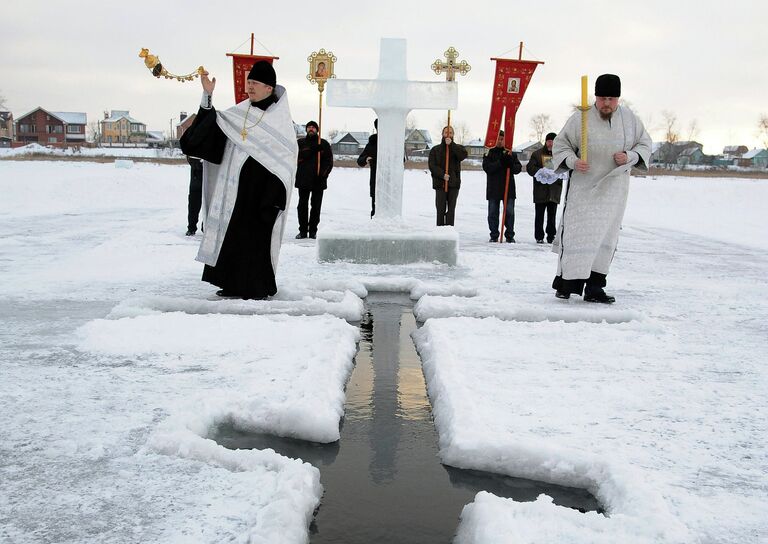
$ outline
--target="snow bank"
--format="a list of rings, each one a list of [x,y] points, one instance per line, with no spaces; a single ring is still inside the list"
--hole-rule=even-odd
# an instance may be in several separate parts
[[[352,367],[359,331],[341,320],[326,315],[314,317],[212,315],[191,315],[180,313],[163,313],[113,320],[95,320],[78,329],[78,348],[91,353],[108,355],[117,363],[129,357],[141,366],[148,365],[178,371],[191,368],[197,371],[214,372],[221,376],[215,389],[204,390],[202,398],[193,398],[187,407],[181,405],[172,430],[187,428],[206,438],[219,423],[230,422],[240,428],[320,442],[332,442],[339,439],[339,423],[343,415],[345,383]]]

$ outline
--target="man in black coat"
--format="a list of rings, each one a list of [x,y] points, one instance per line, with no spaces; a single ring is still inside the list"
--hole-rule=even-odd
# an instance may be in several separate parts
[[[316,238],[317,231],[320,220],[323,193],[327,186],[327,178],[333,166],[333,155],[330,145],[325,139],[321,139],[318,133],[319,128],[317,122],[311,121],[306,124],[307,137],[298,140],[299,150],[295,185],[299,193],[299,200],[297,208],[298,214],[299,232],[296,236],[297,239]],[[311,203],[311,212],[309,209]]]
[[[483,158],[482,166],[487,175],[486,198],[488,202],[488,214],[487,218],[490,234],[489,242],[497,242],[499,238],[499,208],[504,199],[505,191],[507,195],[506,214],[504,224],[505,230],[504,235],[507,243],[514,243],[514,210],[516,195],[516,188],[514,175],[520,173],[522,166],[515,152],[508,152],[504,147],[504,131],[500,131],[495,147],[490,149]],[[509,171],[509,184],[507,188],[507,175]]]
[[[428,164],[435,192],[436,220],[436,226],[450,225],[454,226],[455,209],[461,182],[460,174],[461,170],[461,163],[469,154],[464,146],[457,144],[453,141],[454,131],[452,127],[448,126],[442,130],[441,143],[430,150]],[[446,155],[448,155],[448,168],[446,168]]]
[[[369,183],[370,187],[370,196],[372,201],[371,208],[371,217],[375,216],[375,200],[376,178],[377,137],[379,136],[375,133],[370,136],[367,144],[357,160],[358,166],[363,167],[367,164],[370,169],[370,179]],[[374,122],[374,128],[377,129],[377,118]]]
[[[550,133],[546,135],[544,146],[533,153],[526,167],[527,172],[533,179],[533,199],[535,206],[535,238],[537,243],[543,243],[545,232],[543,224],[545,211],[547,216],[546,236],[548,243],[552,243],[556,234],[556,219],[557,207],[560,201],[563,183],[563,179],[559,178],[549,183],[543,183],[537,179],[537,174],[543,181],[549,181],[555,176],[552,164],[552,149],[556,134]],[[551,175],[546,176],[542,174],[551,172]]]

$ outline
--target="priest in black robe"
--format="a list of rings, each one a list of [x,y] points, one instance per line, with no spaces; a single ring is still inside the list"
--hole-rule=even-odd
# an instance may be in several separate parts
[[[203,179],[205,230],[196,260],[205,263],[202,280],[220,287],[217,296],[259,299],[276,294],[277,288],[275,277],[280,248],[296,167],[298,150],[285,88],[276,84],[276,74],[271,64],[261,60],[252,67],[246,82],[247,99],[224,111],[216,111],[212,105],[212,96],[217,78],[209,79],[207,71],[201,75],[203,94],[201,106],[192,125],[183,135],[180,142],[183,153],[203,159],[204,172]]]

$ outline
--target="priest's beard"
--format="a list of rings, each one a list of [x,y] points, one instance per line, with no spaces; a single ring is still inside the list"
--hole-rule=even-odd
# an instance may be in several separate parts
[[[613,113],[613,112],[604,113],[603,111],[599,111],[599,112],[601,119],[608,121],[610,121],[612,117]]]

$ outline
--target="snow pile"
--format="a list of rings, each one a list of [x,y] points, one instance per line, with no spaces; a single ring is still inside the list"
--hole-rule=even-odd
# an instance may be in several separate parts
[[[520,305],[516,299],[499,299],[499,297],[476,297],[469,301],[462,297],[455,296],[435,296],[425,295],[420,298],[414,309],[414,313],[419,321],[423,322],[430,318],[451,317],[495,317],[508,321],[551,321],[607,323],[618,323],[643,320],[643,316],[637,312],[620,307],[602,306],[597,307],[580,304],[574,299],[570,304],[552,300],[547,303],[536,305]]]
[[[730,454],[731,444],[700,425],[703,419],[718,428],[730,421],[750,421],[753,407],[739,402],[738,393],[729,390],[717,352],[688,353],[677,334],[636,322],[608,326],[581,322],[504,322],[494,318],[429,319],[414,335],[422,360],[440,441],[441,461],[452,466],[490,471],[588,489],[597,497],[610,517],[605,524],[587,528],[605,532],[612,541],[653,542],[685,542],[694,540],[689,524],[707,510],[713,518],[725,507],[720,500],[707,500],[694,496],[704,466]],[[472,527],[476,520],[493,517],[502,504],[483,499],[467,512],[470,527],[461,529],[477,544],[506,541],[507,522],[496,525],[500,533]],[[560,508],[543,503],[534,507],[513,505],[506,508],[514,516],[533,515],[521,527],[533,527],[542,516],[554,527],[564,521]],[[746,382],[758,389],[768,387],[768,371],[757,370],[757,357],[751,354],[748,367],[753,373]],[[720,475],[712,481],[712,486],[732,486],[731,478]],[[567,541],[588,542],[592,533],[575,533]],[[750,459],[741,459],[745,478],[751,472]],[[719,397],[718,405],[708,405],[705,398]],[[747,432],[739,439],[748,443],[753,439]],[[750,492],[758,493],[759,483]],[[563,533],[577,530],[578,524]]]
[[[191,315],[180,313],[162,313],[114,320],[95,320],[80,328],[78,348],[89,353],[108,355],[116,361],[137,360],[138,365],[158,366],[175,372],[192,369],[197,372],[214,372],[217,377],[215,389],[207,389],[204,397],[191,399],[188,406],[182,406],[165,433],[172,435],[178,428],[188,428],[203,437],[208,436],[214,427],[226,421],[240,428],[320,442],[332,442],[339,439],[339,423],[343,413],[345,383],[351,369],[359,331],[341,320],[328,316],[313,317],[210,315]],[[292,356],[298,358],[294,364],[285,364]],[[301,342],[294,336],[301,329]]]
[[[0,157],[12,157],[32,155],[46,155],[54,157],[120,157],[143,158],[174,158],[181,159],[185,157],[180,149],[136,147],[99,147],[91,148],[86,146],[62,148],[43,146],[37,143],[33,143],[15,148],[0,148]]]
[[[360,321],[364,312],[364,306],[361,298],[349,291],[327,291],[308,295],[296,299],[286,298],[287,292],[278,293],[275,298],[268,300],[252,300],[232,299],[204,300],[161,296],[133,298],[124,300],[110,312],[109,318],[131,317],[144,314],[175,312],[206,315],[215,314],[258,315],[278,314],[293,315],[315,315],[330,314],[349,321]]]

